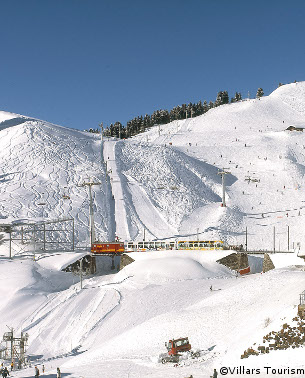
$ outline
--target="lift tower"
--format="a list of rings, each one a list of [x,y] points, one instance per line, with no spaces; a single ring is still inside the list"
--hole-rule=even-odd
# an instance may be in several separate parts
[[[101,162],[103,163],[104,160],[103,155],[103,138],[104,130],[103,123],[102,121],[100,125],[99,125],[101,129]]]
[[[90,180],[90,177],[88,182],[82,182],[84,183],[77,185],[83,187],[88,186],[89,190],[89,220],[90,240],[90,248],[95,241],[96,239],[95,235],[94,216],[93,206],[92,191],[92,186],[95,185],[101,185],[101,183],[99,182],[95,182]]]
[[[230,174],[230,172],[224,170],[228,168],[223,168],[223,170],[218,172],[217,174],[222,176],[222,205],[224,207],[226,207],[225,196],[225,176],[226,174]]]

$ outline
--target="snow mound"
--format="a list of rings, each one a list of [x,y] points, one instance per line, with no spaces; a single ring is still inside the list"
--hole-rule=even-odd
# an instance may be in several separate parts
[[[305,113],[305,102],[304,98],[305,94],[305,83],[303,82],[299,82],[297,83],[293,83],[286,85],[284,85],[280,87],[273,92],[271,93],[270,98],[278,98],[293,109],[294,110],[301,113]]]
[[[11,113],[3,111],[0,111],[0,123],[2,123],[3,122],[17,117],[18,115]]]
[[[191,258],[169,257],[159,258],[141,261],[137,261],[127,266],[117,276],[122,275],[133,276],[134,280],[148,282],[146,283],[159,282],[182,281],[186,280],[203,279],[211,278],[217,276],[217,272],[214,272],[204,266],[199,262]]]

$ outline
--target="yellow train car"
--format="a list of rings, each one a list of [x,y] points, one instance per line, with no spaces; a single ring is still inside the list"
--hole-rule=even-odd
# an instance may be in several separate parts
[[[142,242],[128,242],[125,246],[125,251],[128,252],[136,251],[137,252],[153,251],[160,250],[177,250],[175,249],[182,250],[221,250],[225,249],[223,241],[144,241]]]
[[[224,248],[224,242],[222,241],[178,241],[178,244],[177,249],[182,250],[223,250]]]

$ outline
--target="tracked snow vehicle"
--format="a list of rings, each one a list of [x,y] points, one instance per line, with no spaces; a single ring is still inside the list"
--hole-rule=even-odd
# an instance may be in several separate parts
[[[186,352],[190,354],[191,358],[199,357],[200,356],[200,352],[195,352],[191,350],[191,345],[189,342],[188,337],[185,338],[173,339],[168,342],[165,343],[165,347],[167,348],[167,353],[163,353],[159,355],[159,361],[164,364],[165,363],[170,362],[179,363],[179,358],[183,355],[181,354]]]

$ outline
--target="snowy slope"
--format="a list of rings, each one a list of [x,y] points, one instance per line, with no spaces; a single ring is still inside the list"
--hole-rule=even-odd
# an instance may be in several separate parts
[[[44,209],[44,216],[52,217],[73,215],[77,221],[78,241],[89,241],[85,229],[88,223],[86,190],[75,187],[85,177],[91,176],[101,181],[102,185],[94,188],[96,199],[96,223],[100,240],[113,239],[115,232],[122,240],[142,240],[145,233],[147,239],[178,238],[192,239],[199,234],[200,239],[219,239],[234,244],[245,244],[245,228],[248,228],[248,248],[273,249],[273,226],[276,232],[276,249],[288,250],[287,226],[290,226],[290,248],[305,241],[299,225],[303,218],[304,162],[305,133],[284,131],[290,125],[305,127],[305,102],[304,97],[305,83],[301,82],[280,87],[269,96],[218,107],[199,117],[170,123],[161,127],[161,136],[157,127],[130,139],[122,141],[109,140],[104,142],[104,160],[107,161],[112,191],[107,190],[104,167],[99,163],[100,153],[100,140],[97,136],[66,129],[39,121],[30,120],[14,127],[7,127],[1,131],[1,193],[5,193],[0,212],[2,218],[42,217],[42,208],[36,204],[45,196],[49,203]],[[222,191],[219,170],[225,168],[232,174],[226,176],[228,208],[220,208]],[[72,196],[70,201],[62,201],[65,185]],[[4,120],[13,116],[2,112]],[[51,183],[52,190],[45,188]]]
[[[161,126],[161,136],[157,127],[126,141],[105,140],[103,151],[110,177],[111,191],[105,176],[104,165],[100,164],[101,147],[99,137],[5,112],[0,113],[0,213],[3,223],[24,218],[36,219],[72,216],[76,219],[77,245],[85,245],[88,241],[88,193],[76,185],[89,176],[102,184],[94,188],[96,225],[101,240],[113,239],[115,232],[122,238],[142,240],[145,228],[146,238],[197,238],[197,230],[201,239],[222,239],[234,244],[244,244],[246,226],[248,230],[248,248],[273,249],[273,232],[275,227],[276,249],[288,250],[288,225],[290,230],[289,250],[296,249],[296,253],[271,255],[276,269],[265,274],[260,273],[238,278],[229,270],[215,262],[229,252],[223,251],[194,252],[170,251],[130,254],[136,261],[117,274],[87,278],[81,291],[77,276],[59,271],[68,261],[74,261],[76,255],[41,256],[38,262],[21,255],[10,261],[2,256],[0,260],[1,303],[0,310],[0,333],[7,331],[6,325],[12,326],[19,332],[21,328],[29,333],[29,352],[35,361],[46,366],[48,376],[53,377],[57,365],[69,377],[185,377],[191,374],[195,377],[210,377],[214,367],[239,366],[261,368],[265,366],[305,368],[303,350],[273,351],[268,355],[239,360],[245,348],[262,343],[262,337],[271,331],[278,331],[284,322],[291,323],[297,311],[300,293],[305,290],[304,262],[297,254],[299,247],[302,254],[305,243],[302,227],[304,212],[305,135],[301,132],[284,131],[290,125],[305,127],[305,83],[294,83],[279,88],[268,97],[218,107],[199,117]],[[162,365],[157,362],[158,353],[165,352],[164,343],[171,338],[188,336],[193,347],[204,351],[198,360],[184,361],[184,366]],[[227,208],[221,208],[221,184],[218,169],[227,168],[232,174],[227,177]],[[33,368],[13,373],[17,377],[33,376]],[[250,264],[258,270],[262,262],[253,257]],[[68,192],[71,199],[63,201],[63,192]],[[46,203],[43,209],[37,204],[42,201]],[[8,254],[2,245],[2,254]]]
[[[128,372],[137,377],[149,376],[154,377],[183,377],[192,374],[196,377],[207,377],[214,367],[241,365],[240,354],[254,343],[262,343],[262,337],[271,330],[278,330],[284,322],[291,322],[296,313],[299,294],[305,287],[304,262],[300,259],[293,260],[300,267],[290,266],[291,255],[281,256],[282,263],[286,262],[286,266],[263,275],[259,274],[236,278],[228,269],[217,264],[216,260],[224,256],[227,252],[184,252],[168,251],[130,255],[137,260],[116,275],[86,279],[82,291],[78,283],[70,286],[74,276],[45,268],[41,264],[26,260],[0,263],[1,279],[10,284],[12,290],[6,293],[9,301],[0,308],[1,331],[5,331],[5,323],[19,331],[20,327],[30,335],[29,354],[46,365],[48,375],[57,366],[61,366],[61,370],[72,377],[108,377],[127,376]],[[180,337],[188,335],[194,348],[202,350],[202,356],[197,360],[187,360],[177,369],[171,364],[165,366],[157,362],[158,353],[164,352],[164,342],[172,337]],[[294,367],[304,367],[304,363],[297,350],[293,355],[289,349],[284,355],[278,350],[268,355],[268,364],[274,366],[288,366],[293,361]],[[242,363],[246,366],[263,367],[267,360],[263,356],[250,358]],[[32,369],[28,368],[14,376],[27,377],[32,375]],[[266,327],[267,317],[270,324]]]
[[[87,189],[76,186],[90,178],[102,182],[94,193],[96,208],[97,233],[105,239],[110,238],[113,233],[109,208],[106,192],[105,174],[100,163],[100,144],[96,137],[88,133],[71,130],[40,121],[26,119],[21,122],[19,118],[14,118],[0,123],[0,164],[0,218],[4,224],[16,219],[41,220],[52,220],[73,217],[76,222],[76,245],[87,245],[89,236],[88,230],[89,199]],[[1,129],[1,124],[19,120],[19,124]]]
[[[177,154],[186,154],[193,160],[192,169],[206,163],[206,172],[201,175],[202,191],[207,180],[217,194],[221,196],[221,190],[216,175],[217,169],[227,168],[233,174],[227,177],[227,209],[219,209],[220,199],[196,192],[196,186],[190,185],[191,191],[196,197],[198,201],[195,206],[183,210],[183,201],[190,201],[189,193],[181,193],[184,200],[172,201],[172,195],[163,195],[167,198],[163,208],[168,206],[172,215],[170,226],[175,225],[181,235],[186,235],[191,238],[199,227],[200,239],[222,239],[234,244],[245,244],[245,228],[248,227],[248,247],[267,249],[273,248],[273,227],[276,227],[276,249],[287,249],[287,226],[290,225],[290,248],[300,242],[302,247],[305,241],[299,225],[304,215],[303,195],[304,187],[304,160],[305,137],[303,132],[290,132],[284,130],[290,125],[305,127],[304,113],[305,109],[305,82],[300,82],[280,87],[268,97],[220,106],[199,117],[182,121],[175,121],[163,127],[159,137],[158,127],[132,138],[137,148],[132,148],[130,142],[126,141],[126,151],[130,161],[133,154],[141,155],[138,151],[141,143],[150,144],[137,162],[145,161],[145,167],[154,147],[174,152],[175,156],[172,161],[177,162]],[[156,177],[163,174],[162,163],[157,164],[157,158],[152,158],[154,163],[143,181],[147,190],[155,185]],[[170,182],[179,176],[179,183],[190,180],[189,175],[182,171],[183,163],[163,176]],[[159,193],[158,200],[163,197]],[[184,217],[181,223],[181,213]]]

